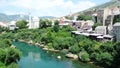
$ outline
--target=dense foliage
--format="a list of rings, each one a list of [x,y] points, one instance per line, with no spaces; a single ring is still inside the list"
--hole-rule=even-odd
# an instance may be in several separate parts
[[[11,44],[12,46],[12,42],[9,38],[8,40],[6,36],[3,35],[7,33],[2,33],[4,34],[0,34],[0,68],[14,68],[18,68],[17,64],[16,64],[19,59],[20,59],[20,55],[21,55],[18,49],[12,47]],[[14,62],[14,66],[13,64]],[[8,33],[8,35],[9,35],[9,34]],[[12,64],[12,67],[11,66]],[[14,67],[15,66],[17,67]]]
[[[77,17],[77,20],[92,20],[92,17],[90,16],[88,16],[81,14]]]
[[[0,36],[2,38],[8,38],[18,40],[25,40],[27,42],[32,40],[34,44],[35,43],[40,43],[41,45],[41,43],[50,48],[56,49],[59,50],[67,50],[72,53],[75,54],[79,55],[80,60],[85,62],[94,61],[94,63],[101,65],[105,67],[119,68],[120,66],[119,62],[120,60],[120,42],[115,43],[111,41],[105,42],[99,42],[95,40],[91,40],[90,38],[84,36],[78,35],[72,35],[71,32],[72,31],[76,30],[74,29],[69,26],[64,26],[61,28],[60,29],[57,21],[56,21],[54,26],[53,27],[49,27],[42,24],[42,28],[38,29],[21,29],[16,31],[16,33],[9,32],[6,34],[2,34],[5,36]],[[7,47],[9,45],[5,45],[3,48]],[[11,50],[6,50],[9,51],[11,52]],[[2,57],[4,57],[4,53],[3,55]],[[2,52],[3,54],[4,52],[4,51]],[[8,63],[10,62],[9,60]],[[44,23],[46,23],[45,21]],[[2,60],[4,60],[3,58]]]
[[[120,22],[120,15],[115,15],[117,16],[114,16],[113,24],[118,23],[116,22]]]
[[[39,27],[42,28],[51,27],[52,25],[52,21],[51,21],[47,19],[43,20],[41,19],[39,22]]]
[[[6,27],[1,27],[0,25],[0,33],[4,32],[8,32],[10,30]]]
[[[24,20],[21,20],[16,22],[16,26],[20,29],[27,28],[27,26],[28,22]]]

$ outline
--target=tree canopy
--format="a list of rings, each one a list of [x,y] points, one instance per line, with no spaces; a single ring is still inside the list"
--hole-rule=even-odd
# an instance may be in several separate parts
[[[24,20],[21,20],[16,22],[16,26],[20,29],[27,28],[27,26],[28,22]]]
[[[92,17],[91,16],[87,16],[83,14],[80,14],[77,18],[77,20],[86,20],[84,21],[88,20],[92,20]]]

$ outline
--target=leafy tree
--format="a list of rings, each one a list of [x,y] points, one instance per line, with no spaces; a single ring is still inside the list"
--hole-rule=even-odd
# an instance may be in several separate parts
[[[39,27],[42,28],[46,28],[47,26],[47,25],[45,21],[41,19],[39,22]]]
[[[56,20],[54,23],[54,27],[53,28],[55,32],[58,32],[59,30],[59,21]]]
[[[113,51],[114,53],[114,47],[113,42],[109,41],[104,43],[100,46],[101,51],[104,52],[108,52],[112,54]]]
[[[113,24],[118,23],[116,22],[120,22],[120,15],[116,15],[113,20]]]
[[[86,62],[90,61],[90,57],[88,53],[87,52],[83,52],[83,54],[81,56],[81,60],[85,62]]]
[[[6,55],[6,51],[4,49],[0,49],[0,61],[3,63],[5,63]]]
[[[115,50],[114,54],[115,52],[114,60],[113,64],[114,68],[119,68],[120,66],[120,62],[119,64],[120,60],[120,42],[116,42],[114,45]]]
[[[3,42],[8,45],[11,46],[12,44],[11,40],[9,39],[4,39]]]
[[[8,32],[9,32],[9,28],[7,27],[1,27],[0,25],[0,33],[5,32],[3,31]]]
[[[0,68],[7,68],[4,63],[0,62]]]
[[[52,21],[51,21],[47,19],[43,20],[41,19],[39,22],[39,27],[41,28],[45,28],[53,26],[52,25]]]
[[[16,26],[20,28],[19,29],[27,28],[27,26],[28,22],[24,20],[21,20],[16,22]]]
[[[109,65],[109,67],[112,63],[111,62],[113,61],[113,57],[110,53],[106,52],[104,52],[100,54],[97,54],[95,58],[97,59],[95,60],[99,62],[98,63],[102,64],[104,66]]]
[[[72,16],[68,15],[70,16],[65,16],[66,20],[67,19],[73,20],[74,19],[73,16]]]
[[[58,49],[60,49],[59,44],[55,41],[53,41],[53,48]]]
[[[77,19],[78,20],[86,20],[84,21],[88,20],[92,20],[92,17],[91,16],[87,16],[82,14],[80,14]]]
[[[70,47],[70,52],[75,53],[79,53],[80,51],[80,49],[78,45],[76,44],[74,44],[74,45]]]
[[[9,47],[11,45],[5,44],[5,42],[1,41],[0,41],[0,47],[3,48]]]
[[[15,63],[11,63],[10,66],[9,64],[7,68],[19,68],[17,64]]]
[[[45,19],[47,26],[47,27],[51,27],[52,25],[52,21],[51,21],[47,19]]]
[[[95,23],[92,27],[94,31],[97,26],[102,26],[102,23]]]
[[[6,56],[5,63],[7,64],[11,64],[9,63],[15,62],[16,63],[19,59],[20,61],[20,57],[21,55],[19,51],[20,50],[18,50],[14,48],[7,48],[6,51]]]

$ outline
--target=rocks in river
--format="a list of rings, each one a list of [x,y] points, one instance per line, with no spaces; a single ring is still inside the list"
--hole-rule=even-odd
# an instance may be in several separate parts
[[[61,56],[57,56],[58,59],[61,59]]]
[[[44,50],[55,52],[59,52],[59,50],[52,49],[48,49],[50,48],[44,46],[43,49]]]
[[[48,48],[44,47],[43,50],[50,50]]]
[[[11,44],[11,48],[16,48],[16,46],[12,45]]]
[[[59,50],[52,49],[48,49],[50,50],[48,51],[59,52]]]
[[[30,44],[33,44],[33,41],[31,40],[26,43]]]
[[[40,46],[40,44],[38,43],[36,43],[34,44]]]
[[[70,54],[66,54],[66,57],[76,59],[78,59],[78,56],[76,54],[68,53]]]
[[[43,43],[42,45],[41,43],[40,47],[44,47]]]
[[[25,41],[21,39],[17,39],[21,42],[25,42]]]

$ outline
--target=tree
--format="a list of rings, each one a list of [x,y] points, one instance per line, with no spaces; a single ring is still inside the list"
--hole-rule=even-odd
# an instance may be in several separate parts
[[[19,29],[27,28],[27,26],[28,22],[24,20],[21,20],[16,22],[16,26],[20,28]]]
[[[110,66],[111,65],[113,60],[113,57],[110,53],[106,52],[102,52],[104,53],[96,54],[95,60],[96,58],[96,61],[104,66],[108,66],[106,65]]]
[[[6,55],[6,51],[4,49],[0,49],[0,61],[3,63],[5,63]]]
[[[56,32],[60,31],[59,30],[59,21],[56,20],[54,23],[53,31],[54,30]]]
[[[86,20],[84,21],[88,20],[92,20],[92,17],[91,16],[87,16],[82,14],[80,14],[77,19],[78,20]]]
[[[4,39],[3,42],[7,45],[11,46],[12,45],[12,41],[9,39]]]
[[[78,45],[76,44],[74,44],[74,45],[70,47],[70,52],[75,53],[79,53],[80,51],[80,49]]]
[[[0,68],[7,68],[4,63],[0,62]]]
[[[41,19],[39,22],[39,27],[42,28],[46,28],[47,26],[47,25],[45,21]]]
[[[17,64],[15,63],[11,63],[10,66],[9,64],[7,68],[19,68]]]
[[[70,16],[65,16],[66,20],[67,19],[73,20],[74,18],[75,17],[68,15]]]
[[[120,15],[116,15],[113,20],[113,24],[119,22],[120,22]]]
[[[88,53],[87,52],[83,52],[81,56],[80,56],[82,61],[86,62],[90,61],[90,58]]]
[[[19,51],[20,50],[18,50],[14,48],[7,48],[6,51],[6,55],[5,64],[9,64],[13,62],[15,62],[15,63],[19,60],[20,60],[21,55]]]
[[[113,62],[114,68],[120,68],[120,62],[119,64],[120,60],[120,40],[118,43],[117,41],[114,45],[115,50],[114,54],[115,52],[114,60],[114,64]]]
[[[52,25],[52,21],[51,21],[47,19],[45,19],[45,21],[47,25],[47,27],[51,27]]]

